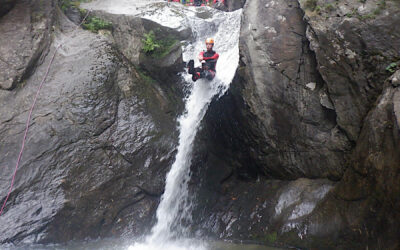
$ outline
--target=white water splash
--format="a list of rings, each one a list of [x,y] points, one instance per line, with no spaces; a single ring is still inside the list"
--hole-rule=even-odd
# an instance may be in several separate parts
[[[140,245],[141,249],[145,246],[152,246],[148,249],[165,249],[165,243],[170,243],[169,249],[203,249],[207,248],[198,242],[186,245],[182,248],[182,237],[187,237],[188,233],[186,227],[181,223],[190,224],[191,220],[191,209],[192,205],[188,196],[188,182],[190,179],[190,170],[192,149],[194,140],[201,122],[213,97],[218,95],[222,95],[227,89],[234,76],[238,63],[239,58],[238,43],[241,11],[231,13],[221,12],[206,8],[198,11],[210,12],[210,18],[204,19],[194,16],[192,10],[184,16],[190,16],[186,23],[190,24],[196,38],[196,42],[190,44],[184,48],[184,60],[188,60],[196,58],[200,48],[204,49],[206,37],[214,37],[216,42],[215,46],[215,50],[220,54],[220,58],[217,64],[217,73],[216,78],[212,81],[202,80],[198,80],[193,86],[190,94],[186,101],[185,113],[179,119],[180,130],[179,143],[176,159],[170,171],[167,175],[165,190],[159,206],[157,210],[157,222],[152,230],[152,234],[146,238],[146,245]],[[175,248],[177,244],[172,243],[175,239],[179,239],[179,247]],[[191,82],[190,75],[184,76],[188,82]],[[138,245],[130,249],[139,249]]]
[[[157,222],[143,243],[137,243],[128,250],[207,250],[207,246],[198,240],[188,239],[189,235],[187,227],[191,222],[191,203],[188,192],[188,183],[190,179],[190,168],[192,156],[193,143],[201,122],[212,99],[223,95],[228,88],[233,78],[237,68],[239,59],[239,51],[238,44],[239,38],[241,10],[233,12],[223,12],[206,7],[185,7],[179,4],[170,4],[163,2],[151,3],[146,6],[142,4],[129,4],[129,0],[117,0],[112,2],[105,0],[100,0],[87,7],[94,7],[120,14],[138,15],[177,30],[191,29],[194,37],[194,42],[188,43],[183,49],[183,58],[186,62],[192,59],[196,59],[199,52],[205,49],[205,39],[212,36],[215,40],[215,51],[220,54],[216,69],[217,73],[215,79],[211,81],[200,79],[193,85],[191,76],[185,73],[183,76],[190,86],[190,93],[186,99],[185,112],[179,119],[179,128],[180,132],[176,158],[166,178],[165,190],[157,211]],[[196,64],[201,64],[196,60]]]

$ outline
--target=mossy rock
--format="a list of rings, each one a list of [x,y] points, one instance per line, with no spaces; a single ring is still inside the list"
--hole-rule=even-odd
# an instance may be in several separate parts
[[[176,47],[177,44],[179,44],[179,40],[174,37],[173,35],[169,35],[166,37],[162,38],[161,39],[159,34],[156,38],[155,31],[151,30],[149,32],[144,34],[144,37],[142,41],[143,43],[143,47],[142,49],[144,53],[148,56],[150,56],[156,58],[163,58],[170,54],[172,50]]]
[[[96,33],[100,30],[111,30],[112,28],[112,23],[104,20],[98,17],[93,16],[89,16],[85,21],[82,26],[83,26],[83,28],[91,31],[95,33]]]
[[[162,26],[149,20],[143,20],[144,31],[142,41],[142,49],[139,56],[140,66],[150,73],[155,75],[159,80],[167,80],[172,77],[182,70],[183,59],[182,56],[182,50],[180,41],[181,39],[179,32],[176,31],[167,27]]]

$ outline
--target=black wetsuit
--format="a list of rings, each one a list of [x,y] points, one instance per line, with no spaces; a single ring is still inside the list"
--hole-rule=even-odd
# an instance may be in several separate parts
[[[216,71],[216,64],[218,60],[219,56],[219,54],[212,50],[210,51],[206,51],[200,52],[200,54],[205,62],[201,67],[194,68],[194,62],[195,61],[191,60],[188,65],[189,70],[189,74],[192,74],[192,80],[195,81],[200,78],[205,78],[209,80],[211,80],[215,77]]]

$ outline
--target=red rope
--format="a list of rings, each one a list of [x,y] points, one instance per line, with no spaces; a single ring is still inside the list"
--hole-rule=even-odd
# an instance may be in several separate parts
[[[56,54],[58,50],[62,45],[63,44],[61,44],[56,47],[49,64],[46,70],[46,72],[39,86],[35,96],[34,100],[30,109],[26,124],[24,135],[22,142],[22,145],[20,150],[15,168],[12,179],[9,191],[3,204],[0,211],[0,216],[1,216],[8,200],[13,188],[17,171],[21,160],[25,145],[28,131],[30,126],[31,117],[38,97],[41,89],[47,77],[52,64],[54,60]],[[75,30],[82,25],[89,14],[90,12],[89,10],[86,15],[82,21],[73,31],[73,32],[77,31]]]

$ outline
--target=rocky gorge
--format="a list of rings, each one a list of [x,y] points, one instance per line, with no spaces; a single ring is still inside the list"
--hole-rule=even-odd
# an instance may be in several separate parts
[[[400,2],[396,0],[338,1],[303,0],[248,0],[244,1],[227,1],[229,11],[243,7],[239,44],[240,62],[234,79],[225,95],[214,99],[205,115],[193,146],[192,174],[189,186],[193,201],[193,221],[189,228],[195,234],[216,239],[253,241],[282,247],[291,246],[308,249],[399,249],[400,219],[400,41]],[[89,238],[122,237],[139,237],[150,230],[164,186],[166,173],[174,160],[178,141],[177,118],[182,112],[188,86],[179,75],[183,70],[181,44],[193,39],[192,30],[168,27],[145,18],[95,10],[90,15],[112,24],[112,28],[93,32],[75,28],[84,16],[75,5],[62,5],[65,1],[15,0],[0,0],[0,163],[1,169],[0,196],[2,203],[6,197],[19,149],[31,101],[57,46],[61,44],[34,112],[25,150],[14,188],[4,212],[1,216],[0,242],[6,244],[59,243]],[[158,55],[148,55],[143,51],[144,37],[154,30],[155,39],[169,42]],[[155,8],[164,8],[168,3],[156,3]]]

